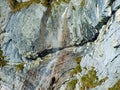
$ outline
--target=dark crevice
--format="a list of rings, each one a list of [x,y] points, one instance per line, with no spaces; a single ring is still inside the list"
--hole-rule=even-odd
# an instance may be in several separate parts
[[[102,22],[100,22],[94,27],[98,30],[100,30],[101,29],[103,25],[107,24],[108,20],[112,17],[107,16],[109,17],[102,17],[104,18],[100,21]]]
[[[119,48],[120,47],[120,43],[119,45],[114,46],[114,48]]]
[[[94,42],[97,38],[99,34],[99,32],[95,34],[94,37],[88,40],[87,41],[83,39],[81,42],[81,43],[67,46],[65,47],[60,47],[48,49],[46,49],[42,51],[37,53],[38,57],[42,57],[40,58],[44,57],[49,54],[54,53],[58,51],[62,50],[66,48],[75,47],[79,47],[84,45],[88,42]]]
[[[94,42],[97,38],[99,34],[99,30],[101,29],[103,25],[106,25],[109,20],[112,16],[113,15],[114,15],[117,10],[116,10],[112,11],[112,12],[111,16],[106,17],[105,15],[102,20],[100,20],[102,21],[98,23],[95,27],[96,30],[97,28],[97,32],[96,32],[94,36],[93,34],[93,37],[88,39],[87,41],[84,37],[83,40],[78,44],[71,45],[64,47],[60,47],[48,49],[45,49],[40,52],[37,53],[37,56],[42,58],[43,57],[44,57],[49,54],[51,54],[64,49],[66,48],[75,47],[79,47],[84,45],[88,43],[89,42]],[[45,25],[47,22],[48,16],[49,18],[48,10],[47,10],[44,15],[46,16],[43,16],[43,24],[41,24],[41,27],[43,27],[43,30],[40,31],[43,31],[45,30],[45,26],[47,25]],[[109,5],[113,4],[114,2],[114,0],[112,0]],[[44,41],[43,41],[39,43],[44,43]],[[41,39],[44,35],[44,34],[40,36],[42,36]],[[38,57],[34,58],[35,59]],[[32,59],[31,57],[30,59]],[[42,48],[43,50],[43,47]]]
[[[45,57],[46,55],[51,54],[64,49],[74,47],[79,47],[84,45],[89,42],[94,42],[97,38],[99,34],[99,32],[98,32],[94,35],[95,36],[88,40],[83,39],[79,44],[70,45],[65,47],[58,47],[49,49],[45,49],[42,51],[37,53],[37,56],[41,58]],[[32,55],[30,58],[26,58],[29,59],[34,60],[38,58],[36,57],[33,58]]]
[[[112,63],[119,55],[120,57],[120,54],[116,55],[111,61]]]
[[[51,87],[55,82],[56,81],[55,77],[52,77],[50,84]]]
[[[37,53],[37,56],[42,58],[43,57],[44,57],[49,54],[51,54],[64,49],[72,47],[79,47],[84,45],[88,43],[89,42],[94,42],[97,38],[99,34],[99,32],[95,33],[95,34],[92,38],[88,39],[89,40],[84,39],[78,44],[71,45],[64,47],[58,47],[49,49],[45,49],[42,51]],[[101,24],[101,27],[97,27],[95,28],[100,29],[102,26],[103,25],[107,23],[108,19],[107,19],[106,23],[105,21],[99,24]],[[38,57],[34,58],[35,59]],[[33,58],[28,58],[31,59]],[[98,24],[98,26],[99,26],[99,25]]]
[[[118,8],[117,6],[117,10],[113,10],[111,14],[111,16],[106,16],[108,17],[104,16],[103,17],[101,21],[102,22],[100,22],[94,27],[98,30],[100,30],[101,29],[103,25],[107,24],[108,20],[113,16],[118,9]],[[115,1],[116,0],[111,0],[106,8],[110,6],[112,6],[112,5]]]
[[[107,7],[112,6],[112,4],[117,0],[110,0],[110,1]]]
[[[55,84],[56,78],[54,77],[53,76],[50,82],[50,85],[48,89],[49,90],[54,90],[54,86],[53,85]]]
[[[116,7],[116,9],[117,11],[120,7],[120,5]]]
[[[46,49],[41,52],[38,52],[37,55],[42,58],[43,57],[47,55],[47,54],[54,53],[58,51],[62,50],[66,47],[60,47],[56,48]]]

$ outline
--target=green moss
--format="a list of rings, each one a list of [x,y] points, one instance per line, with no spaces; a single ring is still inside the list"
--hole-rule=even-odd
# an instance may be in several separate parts
[[[75,60],[77,64],[80,64],[82,57],[76,57]]]
[[[32,0],[25,2],[17,2],[17,0],[8,0],[8,2],[12,11],[13,13],[14,11],[14,13],[19,11],[23,8],[28,8],[31,4],[40,3],[40,0]]]
[[[81,7],[84,7],[85,3],[85,0],[82,0],[80,4]]]
[[[81,72],[82,70],[80,65],[81,59],[83,57],[76,57],[75,60],[76,64],[77,64],[75,68],[70,72],[70,76],[74,76],[73,75]]]
[[[72,0],[52,0],[48,2],[48,0],[43,0],[45,1],[41,1],[41,4],[45,6],[49,6],[54,7],[54,5],[60,5],[60,3],[68,3]]]
[[[72,6],[72,10],[76,11],[74,10],[76,10],[75,6]]]
[[[78,65],[70,72],[70,76],[74,76],[73,75],[81,72],[82,70],[80,65]]]
[[[3,67],[7,65],[8,61],[4,60],[5,58],[5,56],[3,56],[3,51],[1,50],[1,46],[0,48],[0,67]]]
[[[15,69],[18,71],[20,71],[24,69],[24,66],[25,62],[21,62],[20,64],[16,65],[15,64]]]
[[[44,6],[47,7],[52,7],[50,8],[54,7],[55,4],[60,5],[61,2],[68,3],[71,1],[69,0],[32,0],[25,2],[17,2],[17,0],[8,0],[8,4],[9,4],[12,11],[13,13],[14,11],[14,13],[19,11],[23,8],[28,8],[31,4],[40,3]]]
[[[8,61],[4,60],[0,60],[0,67],[3,67],[7,65]]]
[[[67,83],[67,90],[74,90],[77,82],[77,79],[75,79],[71,80],[71,81]]]
[[[118,82],[112,87],[107,90],[120,90],[120,80],[118,80]]]
[[[109,78],[106,77],[104,78],[99,81],[97,75],[96,74],[96,70],[95,72],[94,68],[90,68],[92,69],[88,71],[86,75],[85,73],[85,75],[81,77],[81,81],[82,85],[80,88],[80,90],[87,90],[91,88],[95,88],[96,86],[101,85],[104,81],[105,83],[105,80]]]

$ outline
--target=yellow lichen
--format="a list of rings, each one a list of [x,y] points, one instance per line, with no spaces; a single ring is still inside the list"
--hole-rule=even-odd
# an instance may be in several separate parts
[[[22,62],[17,65],[15,65],[15,69],[18,71],[20,71],[24,69],[25,62]]]
[[[91,88],[95,88],[96,86],[101,85],[104,81],[105,83],[105,80],[109,78],[106,77],[100,80],[98,80],[98,78],[96,74],[96,70],[95,72],[94,68],[91,68],[87,73],[86,75],[85,73],[85,75],[81,77],[80,82],[81,80],[82,86],[81,85],[80,90],[87,90]]]
[[[74,90],[77,82],[77,79],[75,79],[71,80],[71,81],[67,83],[67,87],[66,90]]]
[[[120,80],[118,80],[118,82],[112,87],[107,90],[120,90]]]

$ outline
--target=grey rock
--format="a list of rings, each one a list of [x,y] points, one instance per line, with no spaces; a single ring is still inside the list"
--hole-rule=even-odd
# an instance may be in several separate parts
[[[108,88],[114,85],[120,78],[120,18],[120,4],[119,0],[95,0],[89,1],[85,0],[85,5],[80,5],[81,0],[72,0],[68,3],[60,3],[60,5],[55,5],[51,8],[49,7],[45,7],[41,4],[32,4],[28,9],[22,8],[19,12],[13,13],[10,9],[8,4],[6,0],[1,0],[0,7],[0,15],[1,13],[0,22],[0,42],[2,46],[2,49],[6,58],[10,63],[6,66],[0,69],[0,76],[2,77],[1,86],[0,90],[65,90],[69,81],[75,78],[79,80],[76,85],[75,90],[79,90],[81,84],[80,80],[81,76],[85,75],[86,73],[93,65],[97,73],[98,78],[101,79],[108,76],[108,79],[100,85],[90,90],[108,90]],[[74,67],[75,69],[76,65],[75,58],[79,56],[83,58],[80,63],[79,63],[83,71],[71,76],[69,74]],[[26,62],[22,71],[17,72],[14,66],[22,62]],[[88,70],[83,70],[85,66]]]

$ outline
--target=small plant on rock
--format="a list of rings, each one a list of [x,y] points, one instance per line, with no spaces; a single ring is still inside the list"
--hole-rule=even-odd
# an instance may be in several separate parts
[[[75,60],[76,64],[77,64],[75,68],[72,68],[74,69],[70,72],[70,76],[74,76],[73,75],[81,72],[82,70],[81,65],[80,67],[81,58],[83,57],[76,57]]]
[[[5,58],[5,56],[3,56],[3,51],[1,50],[1,46],[0,48],[0,67],[3,67],[7,65],[8,61],[4,60]]]
[[[120,90],[120,80],[118,80],[118,82],[112,87],[107,90]]]
[[[66,90],[74,90],[76,86],[77,82],[77,79],[75,79],[71,80],[71,81],[67,83],[67,87]]]
[[[98,80],[98,76],[96,74],[96,70],[95,72],[94,68],[91,68],[87,73],[86,75],[85,73],[85,75],[81,77],[80,82],[81,80],[82,86],[81,85],[80,90],[87,90],[93,88],[94,88],[99,85],[100,85],[104,82],[105,82],[106,79],[108,79],[108,77],[106,77],[100,80]]]
[[[15,69],[18,71],[20,71],[24,69],[25,62],[22,62],[17,65],[15,65]]]

